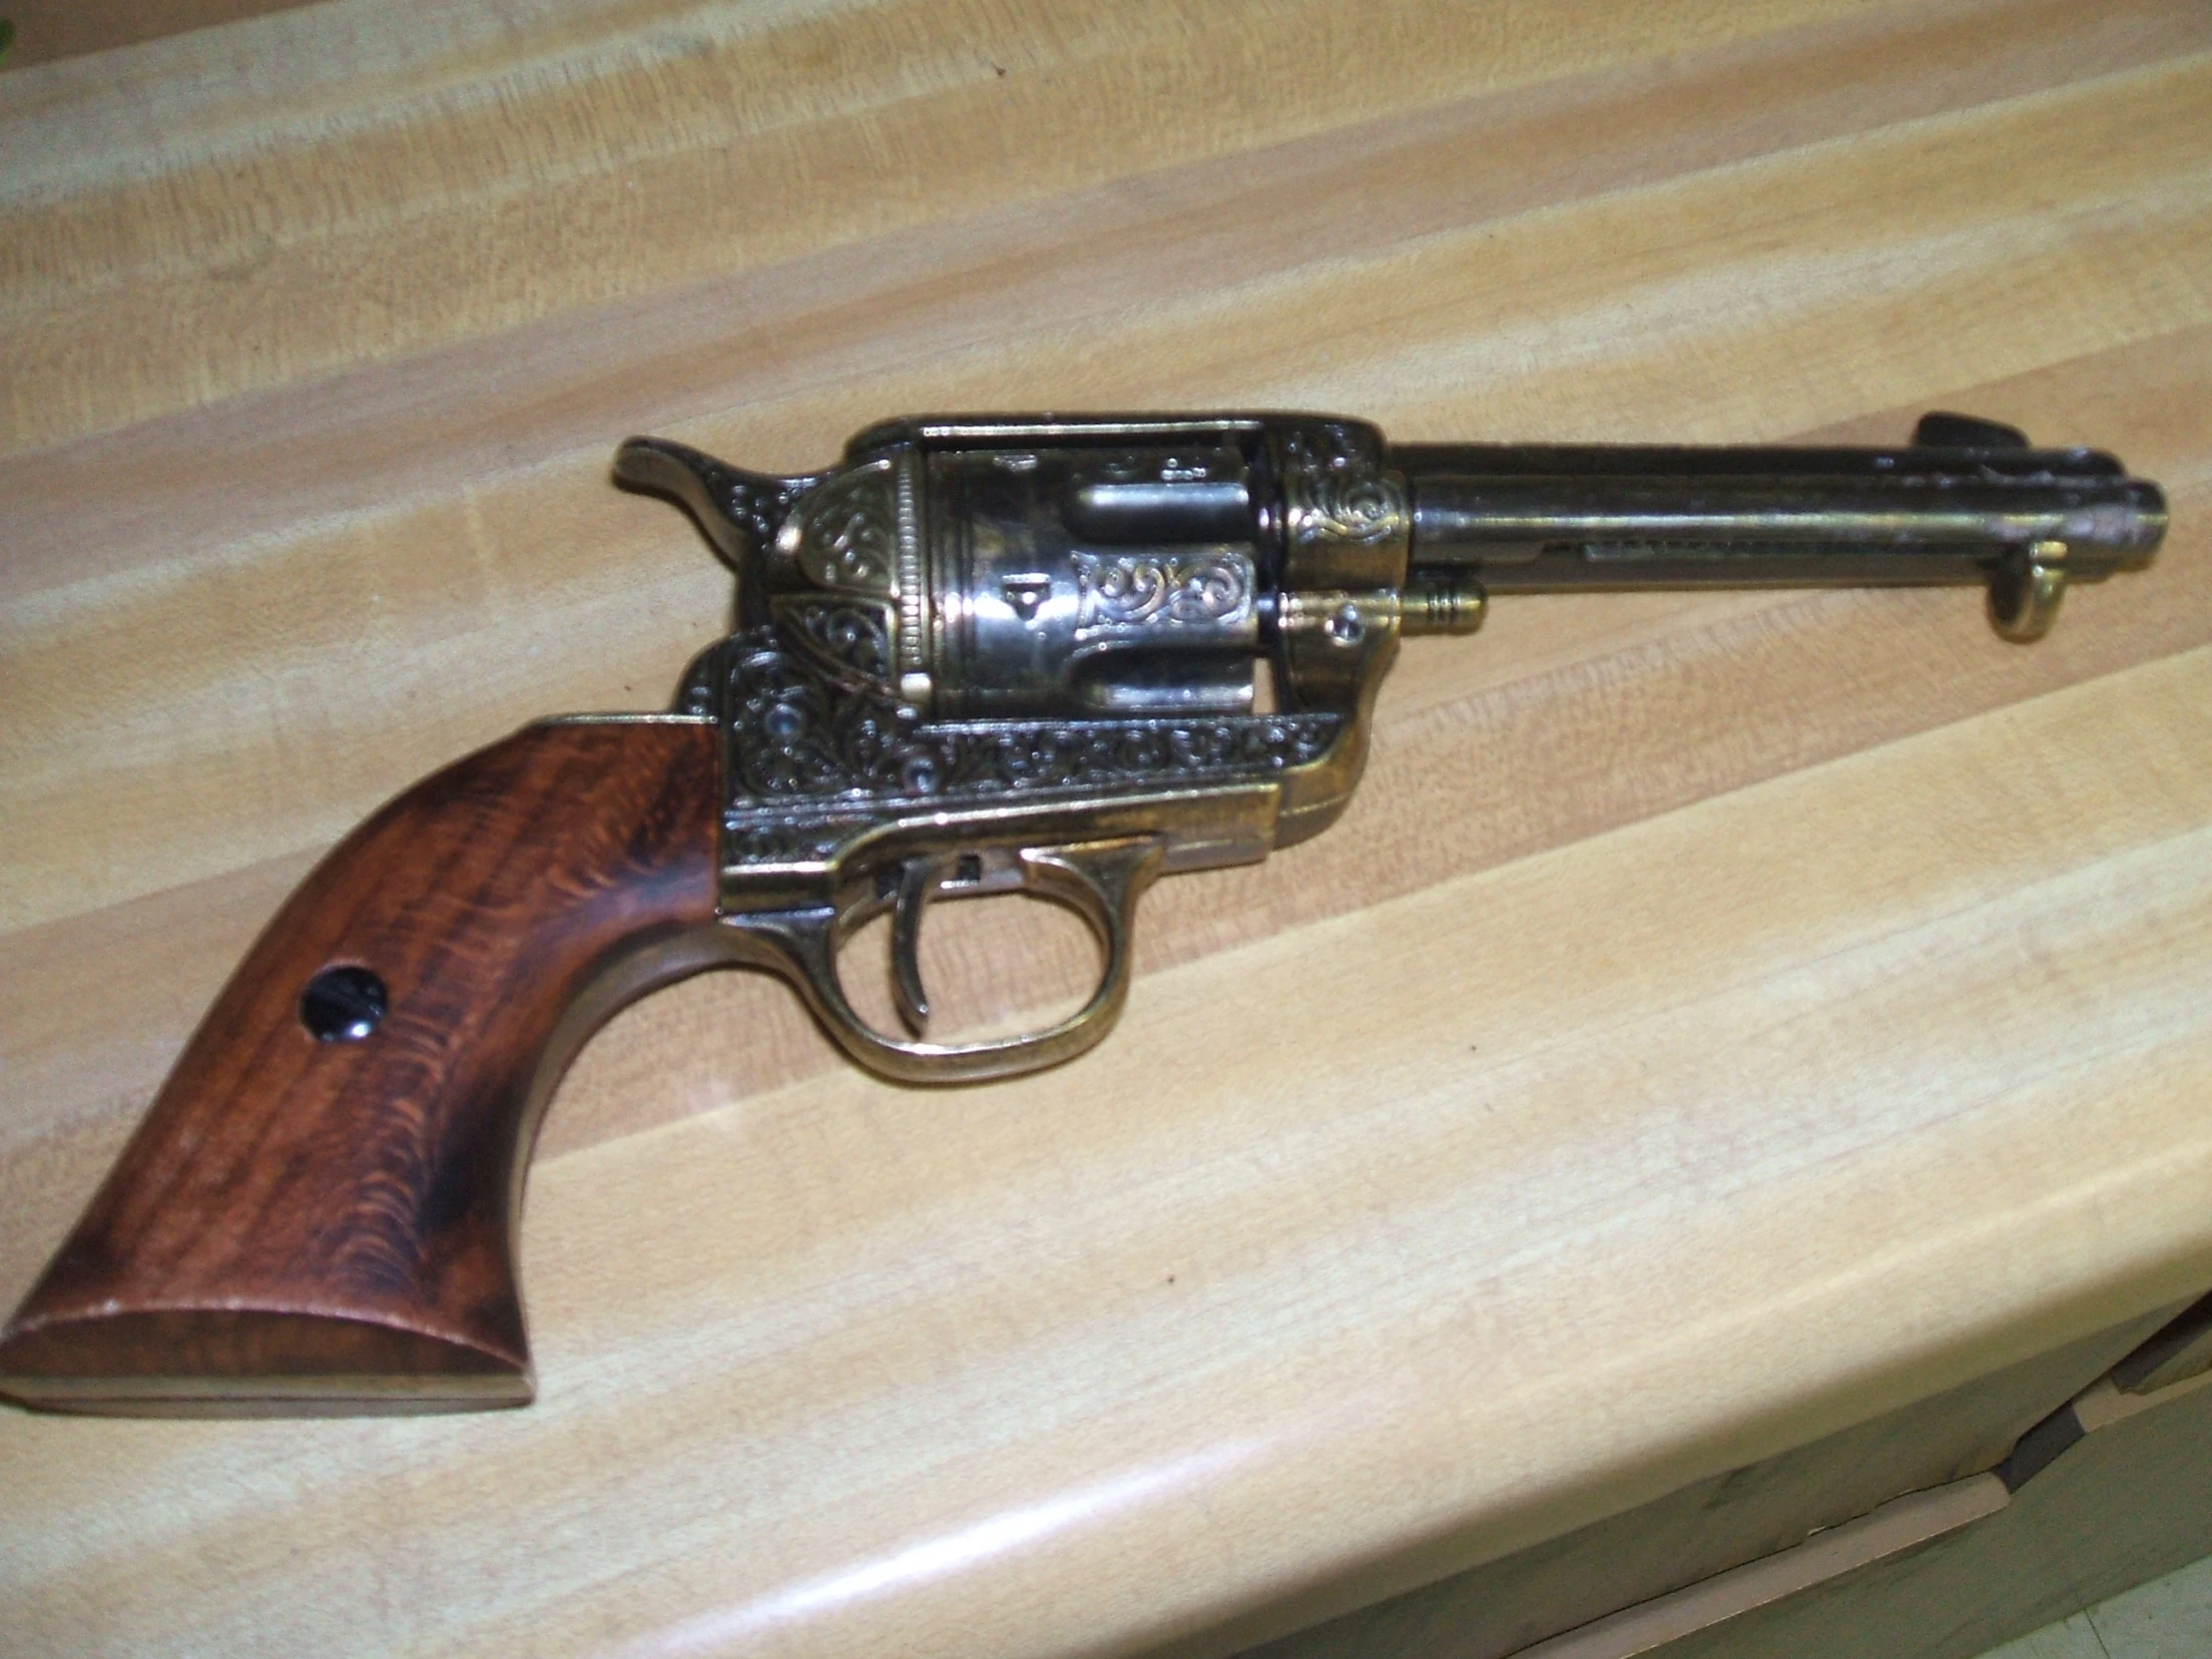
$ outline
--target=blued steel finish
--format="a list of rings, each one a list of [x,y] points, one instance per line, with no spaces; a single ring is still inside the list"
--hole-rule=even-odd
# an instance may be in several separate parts
[[[1402,634],[1471,632],[1490,593],[1620,587],[1969,584],[1985,587],[1998,632],[2025,641],[2048,630],[2066,585],[2147,564],[2166,522],[2159,491],[2095,450],[2036,450],[2012,427],[1932,414],[1902,449],[1411,446],[1389,449],[1374,426],[1325,416],[969,416],[897,421],[858,434],[835,469],[793,478],[751,474],[674,443],[633,438],[617,456],[620,478],[685,500],[739,573],[738,631],[698,659],[678,711],[716,719],[723,733],[722,911],[734,954],[779,968],[798,984],[831,1033],[862,1063],[913,1082],[994,1076],[1055,1062],[1099,1040],[1125,997],[1133,906],[1157,874],[1258,858],[1331,823],[1361,775],[1374,692]],[[929,1044],[915,941],[929,899],[1022,888],[1081,911],[1101,936],[1107,969],[1091,1002],[1051,1030],[977,1044]],[[883,909],[893,911],[894,985],[908,1038],[876,1032],[856,1016],[835,975],[839,941]]]

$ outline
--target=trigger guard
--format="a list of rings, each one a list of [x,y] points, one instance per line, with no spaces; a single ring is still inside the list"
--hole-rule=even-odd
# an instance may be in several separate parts
[[[845,995],[836,970],[836,944],[853,918],[830,905],[725,917],[748,943],[739,953],[783,974],[794,983],[830,1036],[856,1061],[892,1080],[924,1084],[980,1081],[1042,1069],[1082,1054],[1107,1035],[1126,1001],[1131,976],[1133,919],[1136,903],[1163,868],[1167,842],[1161,835],[1148,835],[1020,850],[1022,889],[1067,905],[1083,915],[1101,941],[1106,957],[1100,980],[1089,999],[1069,1016],[1039,1031],[970,1043],[943,1044],[887,1037],[858,1015]]]

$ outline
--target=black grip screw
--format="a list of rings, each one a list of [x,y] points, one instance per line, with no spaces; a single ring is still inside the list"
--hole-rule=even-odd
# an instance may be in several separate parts
[[[372,971],[358,964],[327,967],[307,982],[300,999],[299,1012],[302,1025],[319,1042],[355,1041],[367,1037],[383,1019],[389,1006],[385,983]]]

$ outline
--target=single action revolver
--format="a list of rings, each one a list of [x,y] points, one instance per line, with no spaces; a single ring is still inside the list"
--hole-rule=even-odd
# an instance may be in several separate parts
[[[867,429],[823,473],[766,477],[654,438],[622,446],[617,477],[684,502],[739,574],[735,631],[695,660],[670,715],[555,718],[459,762],[394,800],[328,855],[263,934],[207,1015],[114,1171],[0,1340],[0,1389],[41,1407],[142,1412],[421,1410],[526,1402],[533,1386],[512,1258],[523,1173],[541,1104],[584,1036],[624,1000],[701,967],[748,963],[784,974],[854,1060],[910,1084],[992,1078],[1065,1061],[1105,1036],[1128,993],[1134,906],[1159,875],[1259,859],[1330,825],[1360,779],[1376,690],[1403,635],[1472,632],[1492,594],[1602,588],[1968,584],[1982,586],[1998,633],[2026,642],[2048,630],[2067,585],[2146,565],[2165,528],[2161,492],[2099,451],[2035,449],[2012,427],[1936,413],[1900,449],[1396,445],[1355,419],[1270,415],[911,418]],[[932,1042],[916,943],[932,899],[1018,890],[1083,913],[1103,944],[1098,988],[1072,1016],[1026,1035]],[[858,1015],[837,972],[840,943],[889,911],[897,1032]]]

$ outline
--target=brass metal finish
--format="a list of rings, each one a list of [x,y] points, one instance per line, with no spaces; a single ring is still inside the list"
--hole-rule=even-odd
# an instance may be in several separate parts
[[[1409,584],[1401,597],[1400,635],[1409,636],[1440,634],[1461,635],[1477,632],[1487,614],[1487,593],[1478,576],[1468,572],[1455,572],[1426,576]]]
[[[1090,999],[1069,1017],[1039,1032],[962,1044],[938,1044],[885,1036],[857,1014],[846,997],[834,963],[837,944],[853,928],[879,912],[886,900],[869,898],[848,904],[783,908],[728,918],[743,942],[733,946],[733,956],[780,971],[799,988],[826,1027],[853,1059],[884,1075],[910,1083],[986,1079],[1040,1068],[1076,1056],[1108,1033],[1127,998],[1132,963],[1131,936],[1135,903],[1162,869],[1167,841],[1162,835],[1136,835],[1069,845],[1021,847],[1013,852],[1014,886],[1074,907],[1092,925],[1104,950],[1104,972]],[[958,890],[941,855],[921,853],[903,866],[916,877],[899,885],[895,971],[902,1014],[918,1031],[928,1017],[913,953],[919,908],[933,889]],[[1008,886],[977,883],[972,890],[1009,890]]]
[[[2066,585],[2146,565],[2166,524],[2160,492],[2096,450],[2034,450],[2013,427],[1933,413],[1902,449],[1388,445],[1371,424],[1309,414],[952,416],[889,422],[855,436],[838,468],[795,478],[751,474],[674,443],[633,438],[616,459],[622,480],[683,499],[739,573],[738,629],[693,664],[676,708],[722,731],[721,910],[728,954],[787,974],[848,1054],[888,1076],[919,1083],[998,1076],[1059,1062],[1101,1039],[1126,999],[1135,904],[1158,874],[1257,859],[1334,822],[1361,776],[1375,694],[1402,635],[1473,632],[1495,592],[1679,586],[1983,584],[1998,634],[2031,642],[2050,628]],[[969,1043],[930,1043],[917,940],[933,899],[1019,890],[1070,904],[1099,934],[1104,971],[1088,1003],[1048,1030]],[[855,926],[891,910],[894,1001],[909,1035],[876,1032],[856,1014],[837,977],[836,951]],[[1262,713],[1255,676],[1268,663],[1277,707]]]
[[[2030,643],[2046,635],[2054,622],[2066,588],[2068,546],[2064,541],[2044,540],[2009,555],[1993,573],[1988,591],[1991,622],[2000,636],[2018,643]]]

